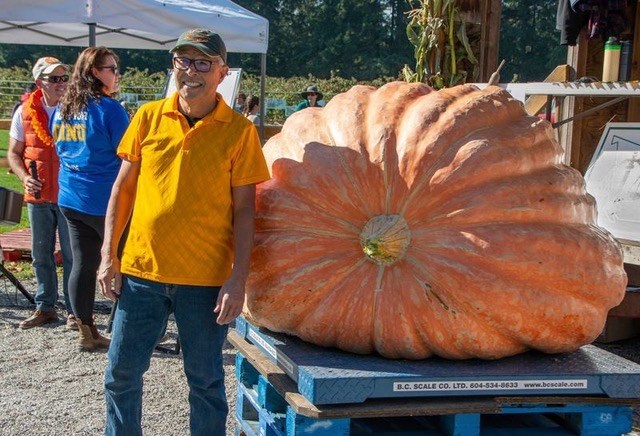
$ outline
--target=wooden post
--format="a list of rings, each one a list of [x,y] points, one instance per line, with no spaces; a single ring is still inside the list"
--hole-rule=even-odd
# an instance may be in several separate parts
[[[482,0],[480,9],[481,17],[481,34],[479,64],[479,76],[480,82],[487,82],[491,74],[497,69],[498,63],[499,48],[500,20],[502,9],[502,5],[501,0]]]
[[[567,124],[563,130],[559,133],[559,141],[565,151],[565,163],[575,168],[579,168],[580,154],[580,144],[583,119],[578,119]],[[585,76],[586,72],[588,41],[582,31],[579,36],[577,45],[572,47],[568,47],[567,63],[575,72],[575,79]],[[564,99],[562,110],[564,118],[571,117],[577,112],[582,112],[583,108],[583,98],[579,97],[568,97]]]
[[[640,57],[640,24],[640,7],[637,7],[637,3],[635,3],[635,24],[632,43],[633,44],[631,76],[630,80],[634,81],[640,79],[640,74],[638,64],[638,60]],[[628,106],[627,122],[640,122],[640,99],[630,99]]]

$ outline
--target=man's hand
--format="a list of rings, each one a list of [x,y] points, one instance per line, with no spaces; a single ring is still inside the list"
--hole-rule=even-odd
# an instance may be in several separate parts
[[[220,325],[228,324],[229,323],[239,316],[243,309],[245,293],[245,287],[243,282],[231,278],[224,283],[224,284],[220,290],[214,311],[218,315],[216,322]]]
[[[122,277],[120,271],[120,261],[116,258],[103,257],[98,270],[98,279],[101,292],[105,297],[115,302],[118,298],[120,294],[122,283]]]
[[[36,179],[30,176],[25,176],[22,181],[24,191],[33,196],[38,192],[42,190],[44,179]]]

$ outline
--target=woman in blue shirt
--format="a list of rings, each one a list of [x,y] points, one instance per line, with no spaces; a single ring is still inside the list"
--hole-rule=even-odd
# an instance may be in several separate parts
[[[119,90],[118,56],[111,50],[104,47],[92,47],[84,50],[77,59],[67,93],[63,98],[52,120],[52,130],[60,163],[58,204],[68,223],[73,259],[73,265],[69,280],[69,292],[72,306],[80,332],[80,349],[89,350],[108,347],[110,341],[98,333],[93,320],[93,309],[95,298],[96,274],[100,261],[100,250],[104,234],[104,223],[109,196],[120,166],[120,160],[116,153],[117,146],[129,122],[128,114],[119,102],[111,97]]]

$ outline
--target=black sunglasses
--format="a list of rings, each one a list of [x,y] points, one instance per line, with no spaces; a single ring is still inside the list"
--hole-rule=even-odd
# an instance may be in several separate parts
[[[104,69],[108,69],[111,70],[113,74],[118,74],[119,70],[120,69],[116,66],[100,66],[95,68],[102,70]]]
[[[43,77],[43,80],[45,80],[50,83],[65,83],[69,81],[69,75],[62,75],[60,76],[51,76]]]

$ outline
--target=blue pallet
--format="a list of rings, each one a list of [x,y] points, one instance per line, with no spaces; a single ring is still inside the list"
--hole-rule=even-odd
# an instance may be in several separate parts
[[[640,398],[640,365],[594,346],[586,346],[572,353],[549,355],[535,351],[494,361],[471,360],[455,361],[433,358],[420,361],[392,360],[376,356],[363,356],[309,344],[295,337],[260,329],[250,324],[243,318],[237,318],[236,331],[248,341],[254,344],[296,382],[299,392],[315,404],[359,403],[371,398],[464,396],[603,395],[612,398]]]
[[[339,435],[463,435],[467,436],[526,435],[581,435],[616,436],[630,432],[632,428],[632,409],[629,405],[619,406],[584,404],[502,404],[497,413],[456,413],[438,416],[412,416],[353,418],[347,416],[328,419],[311,418],[297,413],[260,372],[239,352],[236,356],[236,375],[238,382],[236,409],[236,434],[269,436],[324,435],[330,436]],[[552,403],[555,397],[548,397]]]

